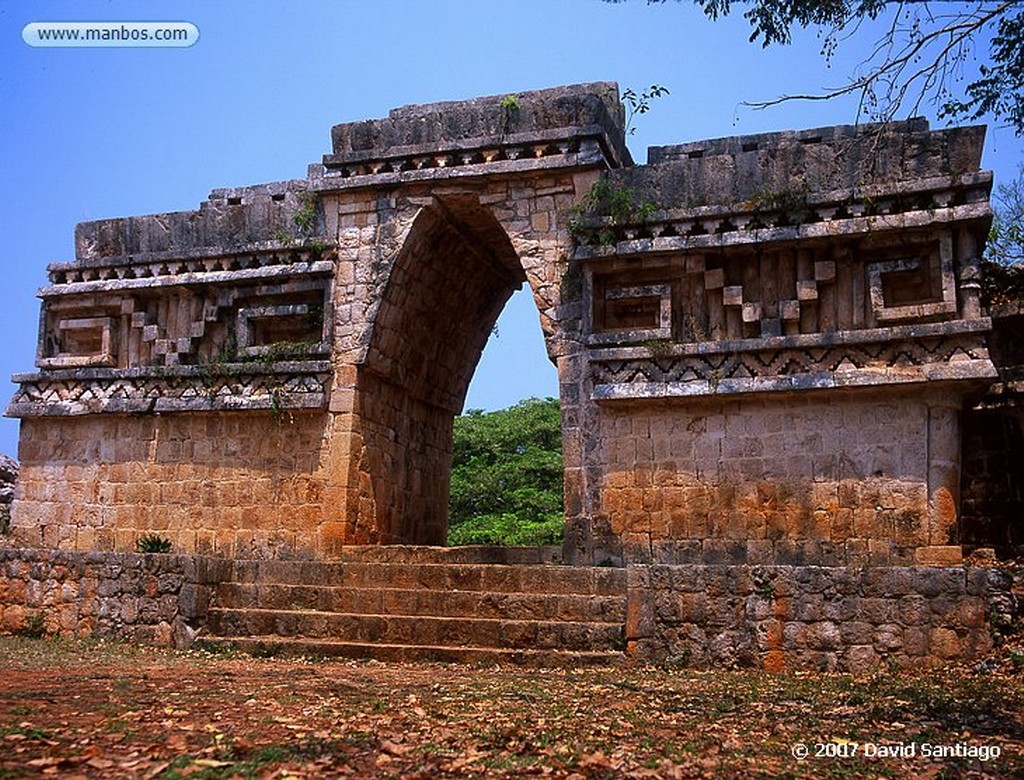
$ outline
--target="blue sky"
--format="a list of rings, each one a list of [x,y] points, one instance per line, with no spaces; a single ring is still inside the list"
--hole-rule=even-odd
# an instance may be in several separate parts
[[[740,103],[838,84],[855,67],[872,38],[870,27],[827,69],[814,32],[798,33],[792,46],[766,49],[747,43],[748,29],[740,17],[709,23],[690,2],[648,6],[640,0],[615,5],[592,0],[432,0],[428,3],[397,0],[221,0],[214,2],[5,0],[0,10],[0,207],[4,284],[0,321],[0,376],[33,369],[38,316],[36,289],[44,283],[46,263],[73,258],[73,229],[77,221],[196,208],[213,188],[304,177],[306,166],[328,151],[332,124],[382,116],[396,105],[508,93],[563,84],[609,79],[638,90],[657,82],[672,90],[639,119],[630,143],[635,159],[644,161],[647,146],[729,135],[854,122],[855,102],[793,103],[758,113]],[[509,303],[473,381],[467,407],[500,408],[528,395],[556,395],[555,372],[544,356],[537,316],[529,297],[520,293]],[[36,49],[23,44],[20,31],[30,21],[132,21],[171,20],[195,23],[202,37],[194,47],[175,49]],[[990,128],[984,164],[1005,180],[1024,157],[1024,144],[1009,129]],[[0,420],[0,452],[16,455],[17,421]],[[14,386],[6,383],[1,402],[8,402]]]

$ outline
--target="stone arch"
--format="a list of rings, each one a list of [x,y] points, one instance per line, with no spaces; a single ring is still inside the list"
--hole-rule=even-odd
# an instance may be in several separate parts
[[[493,214],[473,196],[438,197],[419,211],[389,271],[356,381],[355,417],[358,422],[358,456],[353,459],[358,497],[354,540],[369,543],[443,544],[446,538],[448,494],[452,449],[452,419],[461,411],[468,386],[491,331],[508,298],[527,280],[508,236]]]

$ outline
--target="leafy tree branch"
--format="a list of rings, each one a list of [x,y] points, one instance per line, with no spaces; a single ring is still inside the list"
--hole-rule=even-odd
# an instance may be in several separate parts
[[[1010,125],[1018,135],[1024,134],[1024,4],[1016,0],[977,0],[953,3],[921,0],[700,0],[692,0],[712,21],[730,14],[737,5],[747,9],[742,13],[752,29],[749,40],[766,46],[791,43],[794,28],[817,27],[823,39],[821,54],[830,65],[841,44],[862,33],[863,22],[891,13],[891,19],[869,54],[845,84],[817,92],[789,94],[772,99],[745,103],[753,108],[764,108],[795,100],[827,100],[851,94],[859,95],[859,112],[874,120],[887,121],[904,111],[915,115],[926,102],[938,106],[940,118],[974,120],[989,115]],[[974,65],[979,47],[988,45],[988,62]],[[651,4],[666,0],[647,0]]]

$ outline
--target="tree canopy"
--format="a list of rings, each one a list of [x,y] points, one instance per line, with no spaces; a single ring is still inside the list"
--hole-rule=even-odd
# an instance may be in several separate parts
[[[994,199],[994,216],[986,249],[986,258],[1001,265],[1015,265],[1024,263],[1024,164],[1020,164],[1017,177],[1009,182],[998,185]]]
[[[507,409],[487,413],[474,409],[455,419],[449,510],[449,545],[475,544],[535,545],[560,543],[563,531],[563,471],[560,412],[557,398],[542,399],[531,398]]]
[[[693,0],[712,21],[729,14],[739,5],[751,28],[750,41],[766,45],[791,43],[794,27],[816,27],[822,32],[822,54],[829,62],[841,44],[858,33],[863,22],[885,16],[887,25],[856,73],[842,86],[817,92],[786,95],[748,105],[760,108],[792,100],[825,100],[848,94],[858,95],[861,113],[874,120],[890,120],[900,113],[917,114],[924,103],[935,104],[940,118],[974,120],[988,115],[1013,127],[1017,135],[1024,134],[1024,4],[1017,0],[974,0],[970,2],[930,2],[926,0]],[[988,45],[987,62],[975,62],[980,46]],[[661,3],[667,0],[647,0],[651,3]]]

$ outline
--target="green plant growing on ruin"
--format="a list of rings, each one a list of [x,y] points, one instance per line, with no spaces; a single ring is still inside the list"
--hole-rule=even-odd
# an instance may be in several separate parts
[[[792,189],[788,188],[772,189],[766,185],[750,201],[751,206],[754,211],[775,211],[788,212],[806,210],[808,194],[807,189]]]
[[[42,614],[37,612],[26,616],[20,628],[12,632],[16,636],[24,638],[35,639],[43,638],[46,634],[45,620]]]
[[[172,546],[171,540],[156,533],[142,535],[136,542],[136,551],[143,554],[154,553],[170,553]]]
[[[521,103],[516,95],[510,94],[503,98],[499,104],[503,111],[501,133],[502,137],[507,136],[510,130],[512,125],[515,121],[521,108]]]
[[[683,335],[684,341],[691,342],[701,342],[710,340],[710,336],[707,330],[694,314],[690,313],[683,316]]]
[[[719,367],[710,371],[708,377],[709,386],[712,393],[717,393],[719,387],[721,382],[724,377],[724,372]]]
[[[291,223],[298,235],[293,231],[283,228],[279,229],[275,234],[275,240],[284,247],[289,248],[297,244],[301,236],[310,234],[316,225],[318,217],[319,198],[316,192],[305,191],[298,196],[299,205],[292,214]],[[310,242],[310,247],[320,255],[326,248],[326,244],[317,238]]]
[[[311,340],[287,341],[280,341],[269,345],[255,360],[263,364],[268,365],[285,360],[303,357],[319,344],[318,340],[310,339]]]
[[[638,93],[631,88],[627,88],[622,94],[621,99],[626,108],[627,114],[626,124],[624,129],[625,135],[634,135],[636,130],[634,123],[635,117],[648,113],[651,107],[651,101],[669,94],[669,89],[663,85],[653,84],[648,89]]]
[[[648,201],[637,201],[637,196],[632,188],[618,186],[605,177],[595,183],[580,202],[571,208],[568,226],[570,233],[579,244],[596,243],[601,246],[613,246],[616,242],[616,227],[650,221],[657,211],[656,205]]]
[[[278,386],[273,388],[270,393],[271,407],[271,417],[279,426],[286,422],[289,424],[294,424],[294,414],[290,411],[291,395],[282,387]]]
[[[642,346],[646,348],[654,358],[669,357],[672,353],[674,342],[669,338],[653,338],[642,341]]]
[[[292,216],[292,223],[302,232],[309,232],[316,224],[318,213],[318,205],[319,199],[316,193],[306,191],[299,196],[300,206],[295,211]]]

